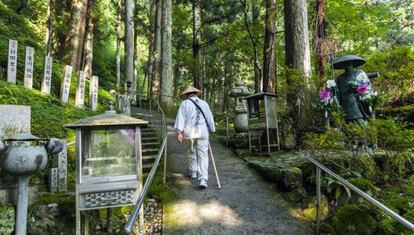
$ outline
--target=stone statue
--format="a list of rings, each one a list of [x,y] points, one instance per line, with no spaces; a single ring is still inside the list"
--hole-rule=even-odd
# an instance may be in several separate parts
[[[336,85],[334,91],[343,110],[345,114],[345,120],[348,122],[354,122],[362,125],[371,114],[371,108],[362,102],[361,97],[371,90],[372,86],[368,76],[364,71],[355,69],[367,62],[363,59],[354,55],[346,55],[336,60],[333,65],[333,69],[344,69],[345,71],[338,77],[335,80]]]
[[[234,98],[236,102],[236,105],[234,111],[235,115],[234,120],[234,127],[236,132],[238,133],[243,132],[247,132],[248,130],[247,106],[247,101],[243,98],[245,97],[251,94],[251,93],[242,81],[238,81],[235,85],[230,91],[230,97]]]

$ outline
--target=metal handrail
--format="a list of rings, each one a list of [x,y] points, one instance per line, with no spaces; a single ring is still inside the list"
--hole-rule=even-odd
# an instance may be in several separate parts
[[[151,125],[152,107],[151,101],[153,100],[156,105],[157,105],[158,109],[161,113],[162,117],[162,121],[161,125],[162,125],[161,131],[162,141],[160,149],[154,162],[149,174],[139,195],[131,215],[129,219],[124,228],[124,234],[131,234],[133,225],[138,217],[139,216],[139,212],[142,206],[145,197],[151,185],[156,172],[160,161],[164,154],[164,169],[163,182],[165,185],[166,179],[167,155],[167,143],[168,135],[166,123],[165,114],[163,110],[158,101],[154,99],[150,99],[149,116],[149,122]],[[129,92],[132,93],[138,94],[134,92]]]
[[[369,202],[378,208],[386,213],[394,219],[401,223],[403,225],[410,230],[414,232],[414,224],[413,224],[384,205],[380,202],[363,191],[352,184],[351,183],[335,173],[313,158],[308,156],[304,157],[316,166],[316,181],[317,203],[317,234],[319,234],[320,224],[321,213],[320,209],[321,199],[321,169],[328,174],[362,197]]]
[[[167,136],[165,136],[162,142],[162,144],[159,152],[155,161],[147,178],[140,194],[138,197],[137,202],[126,225],[125,224],[124,230],[125,234],[131,234],[132,230],[132,227],[138,217],[141,206],[151,184],[154,176],[156,172],[165,147],[166,147],[167,140]]]

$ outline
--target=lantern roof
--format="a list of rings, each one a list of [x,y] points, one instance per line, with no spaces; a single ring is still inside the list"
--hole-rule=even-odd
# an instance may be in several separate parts
[[[29,133],[18,133],[6,139],[3,140],[5,141],[33,141],[42,140],[46,140],[33,135]]]
[[[275,97],[277,96],[273,93],[261,92],[257,93],[254,94],[243,98],[248,99],[264,96],[271,96]]]
[[[148,123],[147,121],[140,119],[134,118],[124,115],[118,114],[114,111],[108,111],[103,114],[98,115],[91,117],[79,120],[75,122],[67,124],[64,125],[64,127],[73,129],[85,127],[92,127],[113,126],[136,126],[147,125]]]

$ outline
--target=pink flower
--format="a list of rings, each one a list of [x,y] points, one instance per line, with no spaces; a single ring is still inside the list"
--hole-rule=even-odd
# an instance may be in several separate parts
[[[327,89],[323,89],[322,91],[321,89],[319,96],[320,96],[320,100],[325,102],[329,101],[329,100],[331,97],[330,91]]]
[[[367,93],[370,89],[370,85],[368,83],[365,83],[361,84],[359,87],[358,85],[357,91],[359,94],[363,94]]]

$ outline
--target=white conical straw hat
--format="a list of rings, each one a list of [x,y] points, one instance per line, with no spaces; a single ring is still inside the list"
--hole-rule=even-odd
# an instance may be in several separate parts
[[[187,94],[192,93],[196,93],[196,95],[200,97],[202,95],[202,91],[192,86],[188,86],[180,95],[180,97],[184,99]]]

